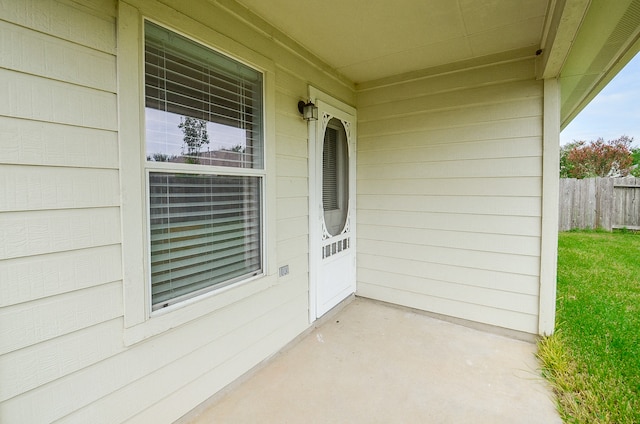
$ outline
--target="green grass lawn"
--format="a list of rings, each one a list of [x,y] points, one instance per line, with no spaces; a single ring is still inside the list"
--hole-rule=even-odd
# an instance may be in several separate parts
[[[581,232],[559,233],[558,276],[556,334],[539,342],[539,355],[543,365],[543,373],[553,386],[558,398],[558,406],[563,419],[568,423],[640,423],[640,234],[629,233]]]

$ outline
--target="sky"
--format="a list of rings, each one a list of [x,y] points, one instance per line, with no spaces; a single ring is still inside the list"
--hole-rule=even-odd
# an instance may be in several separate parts
[[[577,140],[591,141],[601,137],[606,140],[616,139],[623,135],[634,138],[633,147],[640,147],[640,54],[637,54],[619,73],[574,119],[560,134],[560,141],[561,145]]]

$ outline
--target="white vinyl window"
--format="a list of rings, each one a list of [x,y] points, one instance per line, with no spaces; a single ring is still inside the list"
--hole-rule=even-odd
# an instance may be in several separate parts
[[[261,274],[263,270],[263,199],[265,172],[264,165],[263,86],[262,73],[187,38],[147,21],[145,25],[145,93],[146,167],[149,213],[149,241],[152,309],[157,310],[191,297]]]

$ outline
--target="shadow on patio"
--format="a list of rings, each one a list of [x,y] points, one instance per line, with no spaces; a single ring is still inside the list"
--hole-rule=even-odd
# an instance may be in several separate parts
[[[193,411],[184,422],[199,423],[521,423],[561,423],[553,402],[551,393],[539,375],[534,344],[476,330],[439,320],[405,309],[357,297],[320,326],[260,367],[242,382]]]

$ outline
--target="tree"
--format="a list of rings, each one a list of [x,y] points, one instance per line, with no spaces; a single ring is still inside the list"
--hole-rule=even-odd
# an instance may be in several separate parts
[[[234,146],[230,148],[223,148],[222,150],[230,151],[240,153],[245,153],[246,149],[246,148],[239,144]]]
[[[571,151],[575,148],[579,146],[581,142],[577,141],[572,142],[568,143],[560,148],[560,178],[571,178],[571,172],[574,167],[573,163],[568,161],[568,156]]]
[[[575,142],[567,149],[564,166],[565,172],[567,176],[575,178],[600,177],[619,177],[628,175],[633,162],[630,147],[634,139],[626,136],[622,136],[614,140],[605,141],[601,138],[591,142],[579,141]],[[563,172],[563,167],[562,150],[561,153],[561,176]]]
[[[174,157],[163,153],[153,153],[153,155],[147,156],[147,160],[152,160],[156,162],[169,162]]]
[[[633,165],[633,169],[631,170],[631,174],[636,177],[640,177],[640,148],[636,148],[632,150]]]
[[[209,143],[209,139],[206,126],[207,121],[201,119],[190,117],[184,117],[184,119],[181,118],[181,122],[178,126],[182,131],[184,135],[182,152],[183,156],[186,156],[185,161],[188,163],[199,163],[198,157],[202,146]]]

